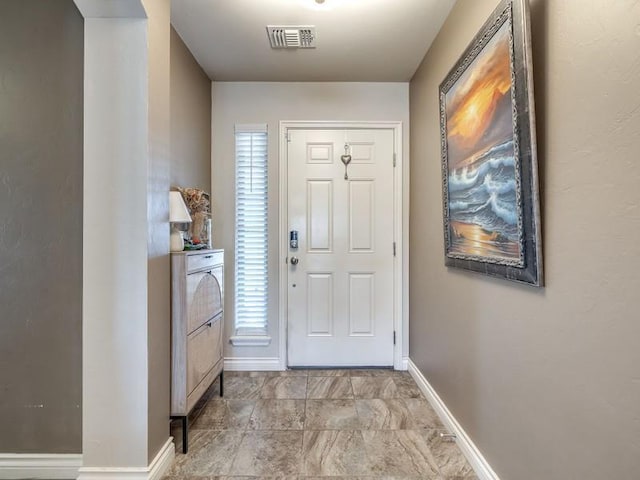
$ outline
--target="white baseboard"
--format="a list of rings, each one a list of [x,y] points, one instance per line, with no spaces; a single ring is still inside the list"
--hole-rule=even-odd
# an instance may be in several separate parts
[[[408,370],[408,367],[409,357],[402,357],[402,365],[401,370],[406,371]]]
[[[278,371],[283,369],[280,362],[280,358],[276,357],[225,357],[224,362],[224,369],[230,371]]]
[[[75,479],[82,464],[82,454],[3,454],[0,454],[0,479],[47,479],[51,480],[68,479]]]
[[[112,468],[106,467],[102,468],[96,467],[80,467],[78,480],[106,480],[110,479],[117,480],[161,480],[171,466],[175,455],[175,446],[172,438],[170,437],[151,463],[146,467],[134,467]]]
[[[431,385],[413,362],[408,358],[408,370],[420,389],[423,393],[434,409],[447,429],[456,435],[456,440],[457,444],[469,462],[480,480],[499,480],[499,478],[476,446],[460,425]]]

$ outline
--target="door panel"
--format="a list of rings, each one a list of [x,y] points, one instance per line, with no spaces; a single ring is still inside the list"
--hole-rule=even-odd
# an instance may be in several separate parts
[[[375,241],[375,218],[376,214],[375,209],[375,179],[367,179],[365,180],[353,180],[349,182],[349,252],[354,253],[358,252],[365,253],[373,253]]]
[[[318,273],[309,273],[307,276],[307,312],[308,324],[307,331],[309,336],[333,336],[333,283],[332,274]]]
[[[333,143],[315,143],[311,142],[306,145],[308,150],[307,155],[306,162],[310,164],[329,164],[333,163]]]
[[[375,336],[375,306],[373,301],[375,293],[375,273],[351,273],[349,276],[349,314],[350,336]]]
[[[332,233],[333,219],[333,180],[311,180],[307,182],[307,223],[308,251],[309,253],[330,252],[332,248],[333,232]]]
[[[288,357],[290,366],[391,366],[393,362],[393,266],[394,199],[393,130],[290,130],[288,149],[288,215],[289,229],[299,231],[299,248],[289,250],[289,258],[296,257],[299,263],[288,265]],[[346,144],[351,158],[345,180],[345,166],[341,160]]]

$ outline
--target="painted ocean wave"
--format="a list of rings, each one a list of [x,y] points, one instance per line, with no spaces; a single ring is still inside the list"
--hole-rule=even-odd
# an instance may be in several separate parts
[[[512,141],[508,141],[490,149],[479,156],[468,166],[458,170],[451,171],[449,175],[449,212],[451,220],[469,224],[477,225],[489,232],[495,232],[506,240],[515,241],[518,237],[516,189],[517,189],[516,178],[515,161]]]
[[[455,170],[449,174],[449,191],[463,190],[477,184],[479,180],[484,181],[487,174],[493,171],[500,172],[502,167],[506,169],[512,168],[515,172],[515,160],[513,156],[513,151],[510,156],[500,157],[488,157],[485,162],[479,165],[477,161],[470,167],[464,167],[459,170]],[[476,164],[477,168],[473,168]]]

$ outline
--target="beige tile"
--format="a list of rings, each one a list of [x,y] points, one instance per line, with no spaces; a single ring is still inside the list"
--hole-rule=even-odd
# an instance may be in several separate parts
[[[284,475],[285,476],[279,475],[274,476],[258,476],[260,477],[252,476],[228,476],[212,478],[211,480],[301,480],[297,475],[288,475],[290,476]]]
[[[389,376],[386,377],[351,377],[351,381],[355,398],[393,398],[399,396],[393,379]]]
[[[324,377],[349,376],[351,372],[347,369],[310,369],[307,375],[317,377],[317,376]]]
[[[307,381],[307,377],[292,376],[288,377],[278,376],[280,377],[266,377],[261,393],[261,398],[286,399],[306,399]]]
[[[299,480],[423,480],[419,478],[404,479],[406,478],[399,479],[392,477],[360,476],[362,475],[354,476],[348,475],[350,476],[329,476],[331,477],[323,476],[308,476],[300,477]]]
[[[414,420],[416,428],[432,429],[437,428],[443,428],[443,425],[438,416],[426,399],[422,398],[407,398],[409,399],[403,399]]]
[[[303,431],[247,431],[239,448],[231,469],[231,475],[259,476],[299,475],[302,459],[302,445]]]
[[[224,399],[256,399],[260,398],[260,393],[265,381],[265,377],[232,377],[224,380]]]
[[[387,475],[379,476],[362,476],[333,476],[329,477],[325,476],[309,476],[299,477],[299,480],[424,480],[422,476],[385,476]],[[448,479],[442,479],[437,476],[437,480],[450,480]],[[453,479],[456,480],[462,480],[460,479]]]
[[[395,378],[402,378],[413,379],[408,371],[393,370],[391,373],[391,376]]]
[[[400,398],[422,398],[423,396],[420,390],[415,382],[411,377],[403,376],[394,376],[393,380],[396,386],[397,391]]]
[[[386,377],[394,375],[394,370],[389,368],[374,368],[370,369],[349,369],[350,376],[355,377]]]
[[[225,372],[225,377],[267,377],[290,376],[308,376],[308,371],[304,369],[288,369],[283,371],[276,370],[272,371],[235,371]]]
[[[402,399],[358,399],[356,402],[356,407],[363,429],[379,430],[396,429],[411,429],[415,428],[415,423],[406,405]]]
[[[190,431],[189,440],[189,451],[187,455],[177,454],[174,464],[168,474],[175,476],[190,476],[225,475],[229,473],[234,457],[243,437],[243,432],[234,430],[219,431],[201,430]]]
[[[182,455],[179,449],[173,466],[165,480],[256,480],[260,479],[287,480],[322,478],[361,480],[477,480],[456,444],[441,442],[437,435],[443,427],[435,413],[424,397],[418,395],[417,387],[407,372],[384,370],[336,370],[269,372],[225,372],[225,399],[218,397],[218,382],[207,392],[191,417],[190,448],[188,455]],[[355,394],[357,398],[319,399],[305,399],[308,383],[310,396],[338,396]],[[178,422],[172,422],[172,431],[179,445],[181,435]]]
[[[422,475],[384,475],[375,477],[371,480],[446,480],[439,475],[432,476],[434,475],[425,475],[427,476]]]
[[[425,478],[439,478],[438,470],[432,459],[426,440],[422,435],[422,431],[404,430],[371,430],[362,432],[367,454],[373,463],[374,475],[405,476],[421,476]]]
[[[256,402],[255,400],[242,400],[214,398],[206,404],[190,428],[195,429],[223,430],[230,429],[245,429],[248,423]]]
[[[212,478],[211,480],[301,480],[297,475],[291,475],[289,476],[258,476],[260,477],[252,476],[228,476]]]
[[[224,374],[225,380],[233,377],[263,377],[267,376],[273,372],[267,371],[225,371]]]
[[[355,430],[361,428],[361,423],[355,405],[355,401],[351,399],[323,400],[312,400],[310,399],[306,401],[305,430]]]
[[[170,476],[162,477],[162,480],[219,480],[225,478],[230,478],[225,476],[216,476],[218,475],[211,476],[189,475],[183,476]]]
[[[312,399],[328,399],[353,398],[353,392],[350,379],[349,377],[309,377],[308,382],[308,387],[307,398]]]
[[[162,477],[162,480],[217,480],[224,477],[214,476],[198,476],[192,475],[180,476],[176,476],[170,475],[172,476],[168,476]]]
[[[303,475],[340,476],[362,475],[371,474],[371,465],[366,455],[361,431],[355,430],[330,430],[326,431],[306,431],[304,435],[303,454],[304,461],[302,471]]]
[[[302,430],[304,426],[305,416],[305,400],[281,399],[264,399],[257,402],[249,423],[249,429],[254,430]]]
[[[274,371],[266,372],[268,376],[273,376],[294,377],[304,377],[308,375],[308,370],[304,369],[289,369],[282,371]]]
[[[446,430],[429,430],[421,432],[427,443],[434,461],[443,477],[463,477],[470,476],[474,474],[473,470],[468,462],[455,442],[446,442],[441,440],[440,433]]]

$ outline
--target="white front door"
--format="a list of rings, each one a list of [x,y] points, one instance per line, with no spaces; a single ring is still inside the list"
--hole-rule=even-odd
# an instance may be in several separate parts
[[[390,129],[342,129],[338,130],[290,129],[288,147],[288,229],[298,232],[298,248],[288,248],[288,362],[290,366],[392,366],[394,353],[394,132]],[[351,160],[345,168],[342,155],[351,155]]]

